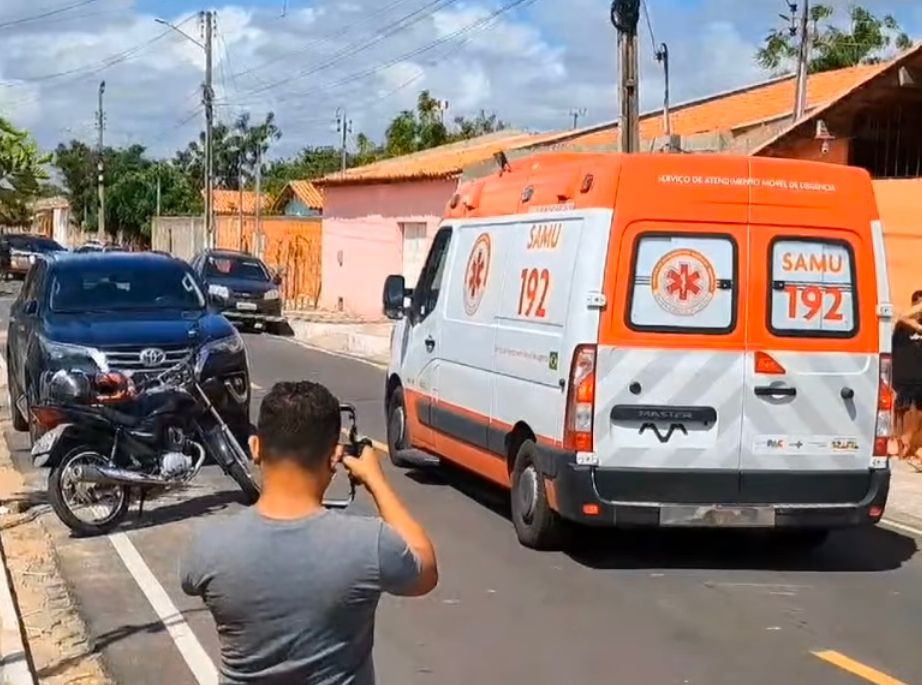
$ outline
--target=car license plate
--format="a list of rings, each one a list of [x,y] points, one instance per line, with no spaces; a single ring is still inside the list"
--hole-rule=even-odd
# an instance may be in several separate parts
[[[775,527],[775,510],[771,507],[744,507],[701,505],[667,505],[660,508],[660,522],[661,526],[678,527],[731,527],[748,528]]]
[[[257,311],[257,306],[255,303],[247,302],[236,302],[236,308],[241,311]]]
[[[50,453],[60,437],[70,424],[62,424],[45,433],[33,446],[31,452],[33,457]]]

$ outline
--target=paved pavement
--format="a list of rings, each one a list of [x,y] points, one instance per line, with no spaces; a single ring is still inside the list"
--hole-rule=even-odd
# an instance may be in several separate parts
[[[379,614],[376,659],[380,682],[407,685],[614,683],[621,685],[755,685],[788,682],[834,685],[922,683],[922,651],[917,647],[922,620],[922,559],[914,538],[882,528],[835,534],[824,548],[807,557],[782,556],[758,537],[720,533],[587,533],[566,553],[535,553],[517,545],[501,494],[451,470],[433,474],[390,472],[397,489],[432,532],[440,559],[441,585],[430,597],[416,600],[384,600]],[[178,586],[176,561],[196,526],[204,519],[239,511],[235,484],[211,468],[195,489],[151,506],[145,516],[112,537],[77,541],[49,517],[62,572],[72,589],[89,630],[117,683],[182,685],[213,682],[218,646],[210,616],[196,600],[185,597]],[[327,384],[340,397],[357,405],[363,430],[379,440],[384,438],[383,371],[370,365],[309,350],[285,339],[247,337],[257,403],[275,380],[310,378]],[[41,486],[42,476],[31,471],[22,435],[9,436],[15,459],[33,485]]]

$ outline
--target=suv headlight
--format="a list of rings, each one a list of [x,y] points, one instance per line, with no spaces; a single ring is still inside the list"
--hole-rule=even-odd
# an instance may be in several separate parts
[[[47,356],[54,364],[63,368],[80,368],[93,364],[95,370],[105,373],[109,371],[107,359],[104,353],[93,347],[53,341],[40,336],[40,343]]]
[[[243,339],[239,333],[235,330],[231,335],[208,342],[201,347],[198,353],[195,366],[196,375],[200,376],[206,365],[210,357],[214,354],[235,354],[244,350],[245,346]]]
[[[230,299],[230,291],[228,287],[220,285],[210,284],[208,287],[208,291],[209,295],[215,296],[224,299]]]
[[[278,300],[280,297],[280,293],[278,289],[272,289],[264,293],[264,300]]]

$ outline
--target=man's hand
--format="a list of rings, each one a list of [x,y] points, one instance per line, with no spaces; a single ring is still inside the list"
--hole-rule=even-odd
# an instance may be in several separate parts
[[[343,463],[350,476],[367,488],[371,489],[376,485],[382,482],[385,478],[381,464],[377,454],[373,447],[369,446],[365,446],[361,454],[358,458],[346,455],[343,459]]]

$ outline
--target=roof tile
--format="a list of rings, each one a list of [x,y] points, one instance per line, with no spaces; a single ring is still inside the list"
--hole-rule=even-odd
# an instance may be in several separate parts
[[[213,210],[215,214],[236,214],[240,212],[240,204],[241,193],[237,190],[229,190],[217,189],[213,191]],[[243,213],[249,215],[255,214],[256,200],[256,193],[252,191],[245,191],[242,193],[243,199]],[[263,211],[271,205],[271,197],[267,194],[262,194],[261,198],[260,206]]]

